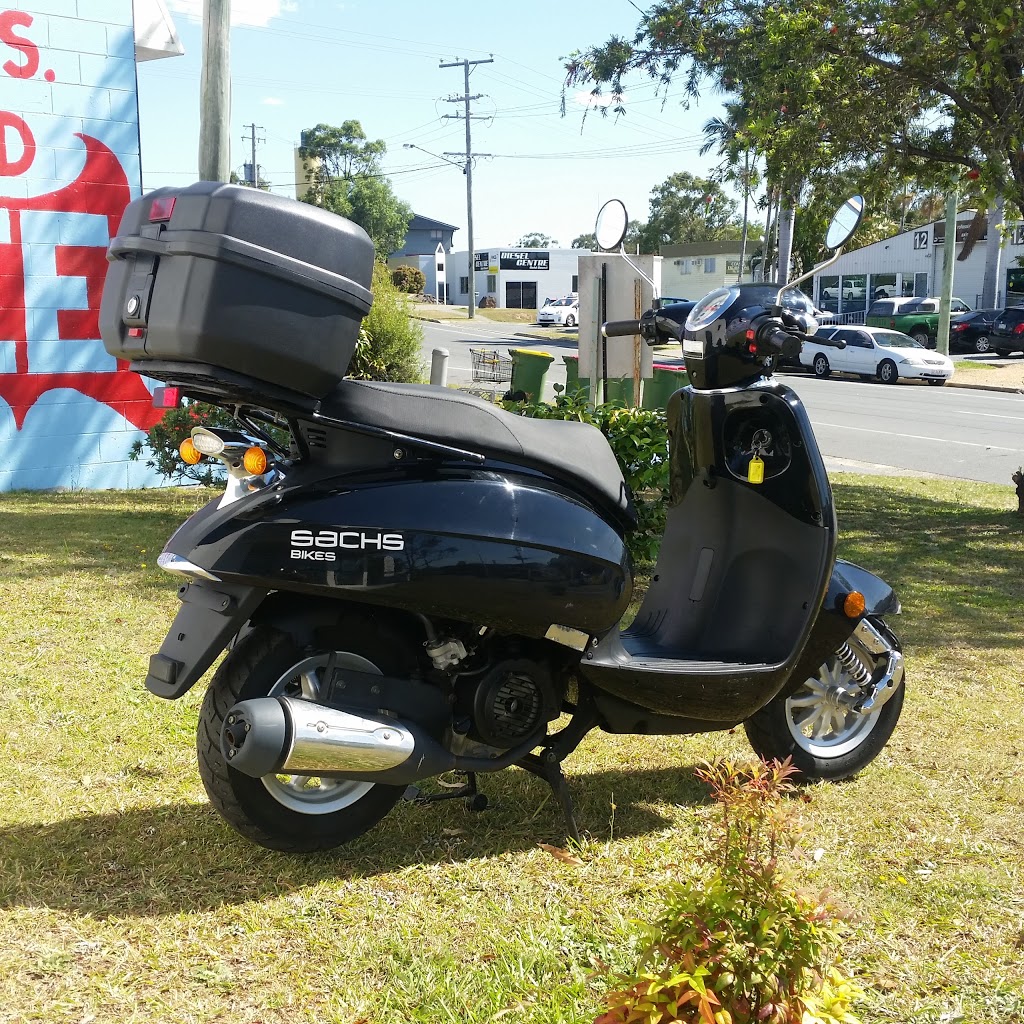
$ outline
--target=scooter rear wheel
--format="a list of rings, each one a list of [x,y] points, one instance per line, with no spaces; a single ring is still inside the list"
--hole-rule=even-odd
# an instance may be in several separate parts
[[[355,839],[376,825],[402,796],[405,787],[336,779],[283,775],[253,778],[229,767],[221,752],[220,739],[224,716],[237,701],[267,696],[286,696],[315,700],[329,652],[303,650],[290,635],[268,626],[256,626],[235,646],[214,675],[204,700],[197,731],[197,752],[201,777],[213,806],[238,833],[264,847],[289,852],[308,852],[333,848]],[[398,668],[393,654],[374,642],[374,632],[364,622],[337,638],[336,664],[361,672],[377,673]]]
[[[778,696],[744,723],[746,734],[756,753],[766,760],[791,758],[803,781],[835,781],[852,776],[871,763],[887,743],[900,717],[905,691],[903,680],[888,701],[873,713],[862,715],[838,698],[841,690],[852,691],[857,684],[838,660],[832,655],[795,693]]]

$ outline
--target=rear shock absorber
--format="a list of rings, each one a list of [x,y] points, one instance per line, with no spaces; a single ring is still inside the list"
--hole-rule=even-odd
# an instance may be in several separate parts
[[[859,686],[864,687],[871,682],[872,674],[864,665],[851,648],[845,641],[836,652],[836,656],[839,661]]]

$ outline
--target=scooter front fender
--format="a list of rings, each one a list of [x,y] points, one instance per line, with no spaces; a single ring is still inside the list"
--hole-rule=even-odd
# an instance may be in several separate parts
[[[176,699],[188,691],[210,666],[232,637],[251,616],[266,596],[269,590],[242,585],[197,580],[184,584],[179,591],[180,607],[172,625],[157,654],[151,656],[145,686],[155,695],[168,699]]]
[[[847,641],[856,629],[859,619],[852,619],[844,613],[843,604],[846,595],[853,591],[863,594],[865,601],[865,616],[876,618],[900,613],[900,603],[891,586],[874,574],[848,561],[836,559],[826,595],[804,651],[784,690],[787,694],[795,691],[805,680],[818,671],[819,667]]]

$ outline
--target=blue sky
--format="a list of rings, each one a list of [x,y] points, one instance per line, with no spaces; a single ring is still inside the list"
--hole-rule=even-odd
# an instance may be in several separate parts
[[[477,248],[514,243],[526,232],[542,231],[567,246],[576,235],[591,230],[596,209],[609,197],[622,197],[632,217],[646,219],[651,189],[677,170],[707,175],[715,158],[698,156],[703,122],[721,111],[719,96],[711,95],[687,112],[677,89],[664,104],[652,85],[638,77],[626,93],[627,117],[616,119],[586,110],[569,94],[566,117],[559,113],[564,57],[577,48],[601,42],[614,33],[631,36],[641,16],[629,0],[525,0],[501,4],[455,0],[433,6],[412,0],[232,0],[232,162],[238,169],[249,158],[245,124],[262,125],[258,162],[277,193],[294,195],[292,150],[303,128],[357,118],[370,138],[383,138],[389,148],[384,163],[396,193],[421,214],[457,225],[455,248],[466,247],[466,179],[459,169],[430,154],[465,151],[464,121],[441,119],[463,109],[445,98],[463,94],[463,68],[440,69],[439,62],[495,57],[472,71],[473,113],[487,118],[473,121],[473,152],[495,154],[474,164],[474,231]],[[196,176],[202,0],[166,0],[186,51],[185,56],[140,64],[138,72],[144,188],[192,181]],[[423,149],[403,149],[407,141]]]

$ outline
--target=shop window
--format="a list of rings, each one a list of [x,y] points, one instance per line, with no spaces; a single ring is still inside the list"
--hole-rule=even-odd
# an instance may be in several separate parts
[[[716,272],[716,257],[707,257],[704,261],[704,274],[711,274]]]
[[[496,281],[497,275],[489,274],[487,276],[487,283],[486,287],[489,294],[492,294],[496,292]]]
[[[460,290],[460,294],[468,294],[469,288],[469,280],[468,276],[464,276],[459,278],[460,285],[459,286]]]

